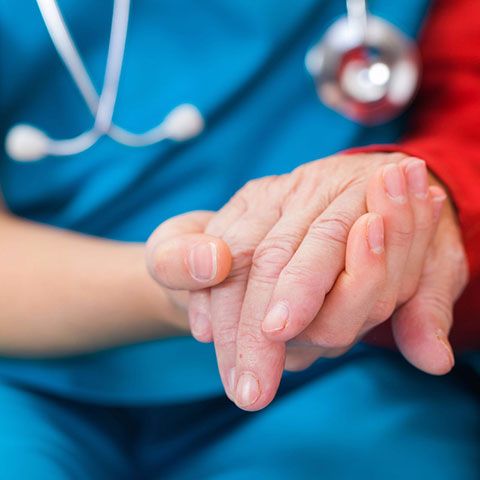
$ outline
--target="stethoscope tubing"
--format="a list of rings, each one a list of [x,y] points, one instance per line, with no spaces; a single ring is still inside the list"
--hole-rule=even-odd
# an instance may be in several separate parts
[[[106,136],[121,144],[132,147],[141,147],[155,144],[167,139],[185,141],[199,134],[204,128],[204,118],[196,106],[187,103],[179,105],[169,112],[161,122],[149,130],[141,133],[134,133],[120,127],[112,121],[118,96],[118,89],[124,60],[131,4],[131,0],[114,0],[106,64],[102,88],[99,93],[95,87],[69,30],[56,0],[36,0],[41,14],[54,46],[94,119],[92,127],[78,136],[61,140],[53,139],[34,126],[23,124],[15,125],[7,134],[5,144],[7,151],[12,158],[25,161],[37,160],[47,155],[68,156],[83,152],[95,144],[101,137]],[[340,65],[340,60],[333,56],[345,54],[345,48],[363,48],[372,42],[372,31],[378,37],[379,27],[390,40],[390,52],[397,52],[391,46],[391,38],[397,39],[404,48],[404,57],[411,59],[410,64],[418,63],[413,47],[389,23],[368,15],[367,0],[346,0],[346,16],[336,21],[323,37],[331,43],[321,41],[307,52],[306,67],[314,79],[319,96],[324,103],[349,118],[369,124],[378,123],[390,118],[408,103],[404,99],[400,102],[391,95],[383,105],[383,114],[379,115],[377,105],[368,109],[373,100],[364,92],[353,91],[351,82],[345,84],[352,90],[342,94],[341,88],[348,88],[337,79],[332,67]],[[338,106],[339,97],[353,99],[361,103],[363,116],[357,118],[352,113],[352,105]],[[335,82],[339,83],[335,98],[323,98],[322,82],[327,82],[330,88]],[[333,29],[345,37],[343,42],[331,41]],[[348,75],[358,75],[358,64]],[[412,98],[415,88],[406,89]],[[412,70],[419,69],[414,64]],[[419,76],[411,74],[412,78]]]
[[[122,68],[129,21],[130,0],[114,0],[114,4],[106,67],[102,90],[99,96],[94,86],[74,41],[67,27],[56,0],[37,0],[38,6],[55,48],[70,74],[87,106],[96,120],[92,129],[69,140],[69,145],[56,145],[51,141],[52,154],[61,155],[67,155],[77,151],[89,148],[102,136],[107,135],[120,144],[135,147],[152,145],[168,137],[159,124],[145,133],[132,133],[116,125],[112,119],[118,92],[118,87]]]

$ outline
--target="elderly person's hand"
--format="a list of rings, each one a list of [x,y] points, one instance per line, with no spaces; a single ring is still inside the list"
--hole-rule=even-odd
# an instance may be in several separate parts
[[[390,317],[396,307],[405,304],[398,312],[395,329],[400,348],[411,362],[430,373],[444,373],[452,367],[453,360],[447,338],[453,302],[465,282],[463,260],[449,257],[450,243],[455,242],[455,250],[462,251],[456,228],[449,223],[449,242],[443,235],[434,245],[440,245],[439,255],[447,264],[443,272],[437,272],[434,265],[426,265],[425,272],[433,271],[415,297],[427,249],[434,230],[435,199],[441,199],[444,193],[436,187],[428,188],[425,163],[402,155],[370,154],[334,157],[302,166],[289,175],[253,181],[241,190],[208,224],[205,233],[224,240],[233,253],[233,268],[226,280],[210,292],[203,290],[192,295],[190,310],[192,332],[200,340],[209,341],[213,332],[221,376],[228,395],[244,408],[259,409],[269,403],[275,394],[285,362],[285,342],[290,341],[291,351],[287,359],[287,367],[298,369],[306,366],[320,355],[329,356],[343,352],[369,329]],[[173,286],[165,274],[165,247],[150,256],[155,276],[165,285]],[[207,264],[218,272],[219,258],[214,255],[216,262]],[[451,289],[451,278],[461,278]],[[199,286],[181,286],[176,287],[193,289]],[[381,237],[385,226],[385,243]],[[419,324],[420,313],[425,321]]]

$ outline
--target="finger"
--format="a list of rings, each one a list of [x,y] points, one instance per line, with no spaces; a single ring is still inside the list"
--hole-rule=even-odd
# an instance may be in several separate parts
[[[346,264],[345,271],[340,274],[333,288],[328,294],[320,311],[308,328],[292,341],[292,345],[301,344],[310,344],[322,347],[326,350],[343,351],[355,343],[361,329],[369,317],[370,313],[378,298],[378,292],[382,289],[386,276],[386,262],[383,219],[379,214],[367,213],[358,219],[353,226],[349,234],[346,253]]]
[[[246,185],[237,195],[243,197],[244,212],[223,234],[224,241],[228,244],[231,251],[233,260],[231,272],[227,279],[210,292],[210,305],[213,335],[219,371],[226,392],[229,397],[233,399],[233,386],[236,356],[236,339],[241,310],[254,251],[271,228],[278,220],[280,214],[279,201],[283,192],[283,187],[289,177],[271,177],[257,180]],[[216,228],[222,228],[221,218],[217,221]],[[262,204],[262,208],[257,207]]]
[[[273,398],[280,382],[283,371],[285,356],[285,348],[283,344],[270,342],[262,333],[260,326],[265,314],[280,273],[290,260],[306,235],[310,225],[325,207],[325,195],[320,190],[318,180],[303,183],[304,187],[283,204],[282,215],[255,250],[248,278],[248,284],[243,303],[239,328],[237,336],[237,346],[249,344],[247,350],[239,355],[244,366],[249,362],[250,365],[236,383],[236,404],[242,408],[247,408],[257,401],[257,408],[262,408]],[[249,351],[255,353],[249,360],[247,356]],[[261,391],[260,390],[259,376],[262,380]]]
[[[371,181],[367,190],[367,206],[369,212],[375,212],[381,215],[384,221],[385,232],[386,264],[387,268],[385,288],[370,315],[372,326],[390,317],[394,310],[404,273],[405,266],[409,253],[413,236],[414,226],[412,209],[408,198],[405,178],[401,167],[396,164],[389,164],[376,172]]]
[[[321,357],[323,353],[323,349],[319,347],[309,346],[297,346],[299,345],[292,346],[288,345],[287,349],[285,365],[285,371],[298,372],[304,370],[310,367],[317,359]]]
[[[208,212],[194,212],[170,219],[159,226],[147,243],[147,265],[153,278],[162,285],[167,288],[178,290],[193,290],[208,287],[217,284],[225,279],[231,269],[231,255],[227,244],[222,240],[211,235],[205,235],[203,231],[212,214]]]
[[[287,345],[287,349],[285,365],[285,370],[296,372],[304,370],[310,367],[314,362],[320,358],[334,358],[342,355],[349,350],[350,346],[348,348],[334,349],[319,347],[311,345]]]
[[[266,399],[262,406],[274,396],[280,382],[284,367],[285,346],[279,343],[273,344],[262,334],[260,326],[265,314],[273,291],[281,271],[291,258],[305,235],[311,222],[319,214],[316,207],[300,210],[293,205],[292,209],[286,209],[281,217],[258,246],[252,259],[252,264],[248,277],[248,281],[241,311],[240,323],[237,335],[237,344],[244,345],[247,341],[250,346],[249,351],[256,351],[256,357],[252,361],[252,368],[247,371],[244,379],[239,381],[237,385],[236,402],[241,408],[245,408],[254,403],[260,393],[258,377],[265,379],[262,384],[263,395]],[[257,370],[265,370],[265,374],[256,374]],[[261,359],[257,363],[257,355]],[[242,357],[244,364],[247,359]]]
[[[444,190],[438,186],[434,185],[429,188],[432,199],[433,205],[433,214],[435,225],[435,233],[437,230],[439,221],[442,213],[447,196]]]
[[[190,292],[188,310],[189,320],[192,336],[197,340],[203,343],[207,343],[213,341],[213,334],[211,322],[210,293],[210,288],[206,288]],[[209,220],[205,228],[205,233],[220,239],[230,226],[244,214],[247,208],[247,202],[242,193],[238,192],[215,214],[210,216]]]
[[[189,293],[190,295],[188,306],[188,313],[190,328],[193,337],[198,341],[204,343],[210,343],[213,339],[213,334],[211,322],[210,295],[210,289],[204,289]],[[195,301],[191,301],[193,296]]]
[[[211,304],[213,335],[219,370],[227,395],[232,398],[234,389],[236,356],[237,344],[237,336],[245,292],[253,255],[256,247],[268,232],[268,230],[277,219],[253,212],[244,216],[229,229],[224,236],[225,241],[229,244],[233,257],[233,264],[230,276],[221,284],[211,290]]]
[[[352,189],[351,193],[339,196],[327,208],[324,212],[311,223],[298,249],[280,273],[271,300],[267,303],[273,281],[279,272],[273,271],[271,257],[261,255],[255,263],[260,266],[261,257],[266,264],[266,268],[259,268],[256,274],[249,283],[240,322],[237,341],[236,396],[236,405],[248,410],[257,410],[265,407],[274,397],[280,380],[285,358],[285,343],[269,339],[262,329],[262,321],[269,305],[282,326],[276,332],[277,334],[292,325],[292,331],[300,321],[307,325],[305,318],[313,319],[320,307],[325,294],[332,286],[339,273],[344,267],[346,237],[351,226],[361,213],[364,205],[360,191]],[[290,245],[273,248],[274,253],[289,253],[281,261],[287,261],[295,241]],[[280,239],[293,232],[284,225],[286,229]],[[285,308],[291,308],[289,315],[284,316]],[[260,295],[263,305],[258,306],[257,300]],[[308,314],[304,307],[308,304]],[[275,235],[279,235],[278,229]]]
[[[451,346],[448,340],[448,334],[452,324],[454,303],[461,293],[467,281],[467,268],[462,243],[457,232],[452,229],[444,228],[440,225],[439,232],[435,238],[435,242],[429,252],[417,292],[414,297],[397,311],[392,320],[392,327],[394,336],[399,349],[408,361],[418,368],[428,373],[438,375],[444,374],[451,370],[454,364],[454,358]]]
[[[434,208],[432,197],[429,190],[427,169],[424,161],[416,158],[409,157],[400,163],[405,174],[410,204],[412,208],[414,228],[413,231],[413,237],[405,267],[397,302],[400,304],[408,300],[416,290],[423,267],[426,252],[433,235],[435,229]]]
[[[262,324],[263,333],[269,339],[279,341],[287,341],[296,336],[305,329],[314,318],[322,306],[325,296],[331,289],[338,276],[345,266],[345,252],[348,234],[355,220],[364,212],[365,206],[361,190],[353,190],[336,198],[325,211],[312,222],[306,235],[294,255],[281,272],[269,303],[268,310]]]

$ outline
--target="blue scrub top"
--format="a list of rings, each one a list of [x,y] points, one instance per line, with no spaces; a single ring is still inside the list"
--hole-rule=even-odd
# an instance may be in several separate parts
[[[401,135],[404,118],[372,129],[357,125],[325,107],[318,99],[312,81],[304,66],[305,51],[318,40],[331,22],[346,11],[344,0],[212,0],[134,0],[132,6],[125,58],[114,122],[137,133],[152,128],[176,105],[186,102],[196,104],[206,118],[206,130],[200,137],[183,144],[166,142],[139,150],[121,146],[106,138],[85,153],[65,158],[47,158],[37,163],[14,163],[1,149],[0,184],[7,205],[16,215],[75,231],[123,241],[144,241],[161,221],[180,213],[198,209],[218,210],[249,178],[286,172],[301,164],[352,146],[395,141]],[[0,359],[0,375],[39,388],[79,398],[128,403],[166,402],[205,397],[221,391],[212,345],[202,345],[189,338],[173,338],[64,359],[40,360]],[[34,0],[0,0],[0,131],[2,140],[8,129],[18,122],[35,124],[54,138],[70,138],[90,128],[93,120],[53,46]],[[98,91],[102,88],[113,2],[63,0],[58,2]],[[428,0],[370,0],[371,12],[388,20],[414,38],[427,11]]]

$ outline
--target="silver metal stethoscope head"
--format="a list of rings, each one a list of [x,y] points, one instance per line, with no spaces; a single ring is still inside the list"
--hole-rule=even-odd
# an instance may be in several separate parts
[[[178,141],[185,141],[201,133],[204,128],[204,120],[199,110],[192,104],[182,104],[174,108],[158,125],[146,132],[138,134],[122,129],[113,123],[112,118],[117,97],[118,87],[124,56],[130,6],[130,0],[114,0],[114,4],[109,44],[103,87],[99,95],[96,90],[62,16],[56,0],[36,0],[53,43],[94,118],[94,124],[91,129],[73,138],[61,140],[52,139],[41,130],[31,125],[21,124],[14,126],[7,134],[5,141],[5,148],[10,157],[18,161],[37,161],[48,155],[57,156],[67,156],[80,153],[91,147],[103,136],[108,136],[119,143],[133,147],[141,147],[151,145],[167,139]]]
[[[415,45],[395,27],[382,19],[368,15],[366,0],[346,0],[347,16],[339,19],[328,29],[322,40],[307,53],[306,66],[314,79],[318,94],[325,104],[359,123],[376,124],[384,122],[398,115],[408,104],[414,96],[419,79],[420,67],[419,56]],[[192,104],[182,104],[174,108],[157,126],[143,133],[132,133],[116,125],[112,120],[124,56],[131,0],[114,0],[110,37],[103,86],[100,94],[96,90],[67,27],[56,0],[36,0],[53,43],[90,111],[94,119],[92,128],[73,138],[61,140],[52,139],[41,130],[31,125],[22,124],[14,126],[8,133],[5,142],[5,148],[11,158],[20,161],[36,161],[48,155],[57,156],[67,156],[80,153],[90,148],[104,135],[124,145],[135,147],[151,145],[167,139],[185,141],[201,133],[204,128],[204,120],[199,110]]]
[[[377,17],[368,15],[366,0],[347,0],[347,16],[342,17],[331,25],[321,40],[307,54],[305,61],[308,70],[314,79],[318,95],[326,105],[358,123],[372,125],[383,123],[401,114],[414,97],[418,86],[420,74],[420,57],[416,45],[391,24]]]

